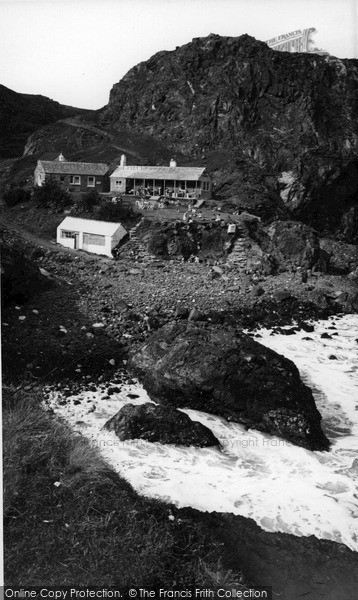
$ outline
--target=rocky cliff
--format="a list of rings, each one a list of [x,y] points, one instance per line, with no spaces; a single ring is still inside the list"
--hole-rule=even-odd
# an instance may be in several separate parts
[[[101,122],[119,129],[145,133],[162,141],[175,153],[180,151],[192,162],[206,163],[215,179],[217,197],[230,199],[243,208],[271,217],[278,211],[286,210],[291,216],[310,223],[322,231],[338,231],[348,242],[357,239],[357,207],[355,198],[358,186],[358,61],[310,54],[292,54],[276,52],[247,35],[231,38],[212,34],[205,38],[197,38],[172,52],[161,52],[130,70],[123,79],[112,88],[109,103],[101,115]]]

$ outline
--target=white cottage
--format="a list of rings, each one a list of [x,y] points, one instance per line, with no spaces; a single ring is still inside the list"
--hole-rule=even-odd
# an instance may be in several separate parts
[[[72,249],[81,249],[89,252],[112,257],[112,250],[127,233],[124,227],[119,223],[70,217],[66,217],[57,228],[57,243]]]
[[[121,163],[110,176],[110,191],[122,194],[159,196],[163,196],[167,198],[184,199],[210,199],[212,195],[212,182],[204,167],[178,167],[176,161],[172,159],[169,166],[148,166],[126,165],[126,155],[121,155]]]

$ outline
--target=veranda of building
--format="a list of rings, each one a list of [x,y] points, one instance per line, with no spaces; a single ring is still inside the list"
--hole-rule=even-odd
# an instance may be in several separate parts
[[[171,160],[169,166],[150,166],[126,165],[125,156],[122,156],[121,163],[110,177],[110,191],[115,193],[132,195],[137,196],[149,196],[153,197],[161,196],[170,199],[210,199],[212,195],[212,183],[210,178],[206,172],[205,167],[178,167],[175,161]]]

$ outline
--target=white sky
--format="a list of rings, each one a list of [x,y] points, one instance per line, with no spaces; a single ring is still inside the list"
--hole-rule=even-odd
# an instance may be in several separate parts
[[[245,33],[263,41],[294,30],[315,27],[317,31],[313,38],[318,46],[341,58],[358,58],[358,0],[0,0],[0,83],[18,92],[44,95],[65,104],[86,108],[99,108],[107,103],[111,86],[120,80],[130,68],[161,50],[171,50],[191,41],[193,37],[200,37],[215,33],[228,36],[238,36]]]

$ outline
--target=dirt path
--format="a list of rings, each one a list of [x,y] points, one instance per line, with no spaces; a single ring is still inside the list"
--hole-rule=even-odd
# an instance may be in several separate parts
[[[85,129],[109,139],[112,146],[121,152],[125,153],[130,154],[139,158],[139,159],[143,159],[143,157],[132,149],[126,148],[117,144],[115,139],[115,135],[108,132],[102,129],[96,127],[92,125],[87,124],[81,121],[81,117],[71,117],[66,119],[62,119],[61,122],[71,126],[77,128]]]

